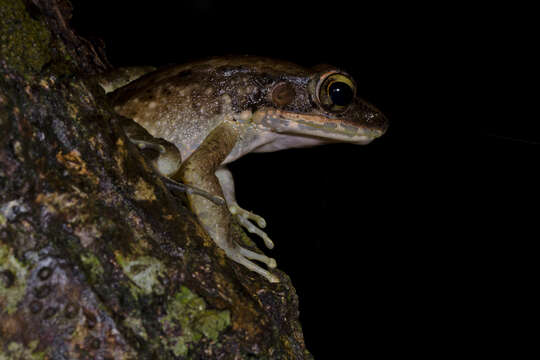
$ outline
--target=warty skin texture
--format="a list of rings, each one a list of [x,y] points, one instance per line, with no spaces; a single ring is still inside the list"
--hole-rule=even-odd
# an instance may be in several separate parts
[[[220,57],[189,64],[170,67],[147,74],[110,95],[115,110],[122,115],[135,121],[161,142],[159,150],[162,166],[155,166],[163,175],[226,199],[228,208],[216,204],[201,196],[188,194],[190,206],[216,244],[222,248],[230,258],[274,282],[280,281],[275,275],[250,260],[261,261],[271,268],[276,266],[275,260],[246,249],[231,241],[230,228],[234,218],[249,231],[262,237],[267,247],[272,248],[274,244],[261,229],[267,224],[262,218],[239,207],[235,200],[233,177],[225,165],[250,152],[265,152],[337,142],[365,144],[384,134],[388,126],[388,120],[378,109],[356,96],[356,83],[344,71],[325,65],[309,69],[285,61],[256,57]],[[141,148],[152,147],[149,136],[142,138],[133,132],[127,136]],[[339,86],[352,94],[352,98],[338,98]],[[178,150],[167,151],[162,139],[173,144]]]

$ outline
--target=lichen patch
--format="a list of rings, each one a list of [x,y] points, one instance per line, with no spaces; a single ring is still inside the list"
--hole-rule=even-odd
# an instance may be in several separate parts
[[[0,360],[17,359],[39,360],[43,359],[47,359],[44,351],[37,351],[38,346],[40,341],[34,340],[25,345],[23,343],[15,342],[10,342],[7,346],[6,351],[0,352]]]
[[[123,256],[119,251],[115,251],[115,257],[127,277],[133,282],[135,286],[132,290],[134,296],[141,294],[150,294],[154,293],[159,294],[164,294],[164,288],[160,280],[160,277],[164,277],[166,268],[160,261],[155,258],[148,256],[144,256],[132,258]]]
[[[123,324],[133,331],[136,335],[144,339],[144,340],[148,340],[148,335],[140,318],[130,317],[129,316],[124,319]]]
[[[230,312],[226,310],[221,311],[217,310],[207,309],[204,299],[191,292],[187,287],[183,286],[180,289],[169,302],[167,308],[166,315],[159,319],[165,333],[170,334],[181,334],[174,336],[169,336],[163,339],[164,345],[177,356],[185,356],[189,351],[189,344],[192,342],[198,342],[203,337],[216,341],[220,333],[230,325]]]
[[[23,298],[26,292],[26,286],[28,275],[28,268],[13,256],[13,252],[11,248],[1,242],[0,243],[0,314],[5,310],[9,315],[15,312],[19,303]]]
[[[87,169],[86,162],[82,159],[81,154],[77,149],[75,149],[66,154],[59,151],[56,156],[57,161],[67,168],[70,172],[70,173],[86,177],[94,184],[97,185],[99,182],[99,178],[89,170]]]
[[[0,0],[0,58],[10,66],[22,73],[26,74],[39,72],[44,65],[50,61],[51,57],[50,47],[51,35],[46,26],[40,21],[32,19],[28,14],[25,8],[24,2],[20,0]]]
[[[135,189],[134,196],[135,194],[135,199],[140,201],[141,200],[153,201],[157,199],[152,186],[141,178],[140,177],[135,185]]]
[[[94,280],[101,278],[104,273],[103,267],[100,261],[94,254],[90,253],[86,253],[81,255],[80,259],[89,274],[90,278]]]

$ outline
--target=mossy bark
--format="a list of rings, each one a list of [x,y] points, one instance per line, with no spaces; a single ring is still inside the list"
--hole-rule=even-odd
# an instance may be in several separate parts
[[[72,7],[66,0],[0,0],[0,135],[0,359],[218,359],[311,359],[304,345],[298,318],[297,297],[287,275],[279,273],[281,284],[272,284],[228,260],[209,238],[180,198],[173,196],[134,146],[129,143],[120,128],[118,117],[108,107],[103,91],[88,78],[109,68],[107,61],[92,45],[75,35],[67,25]]]

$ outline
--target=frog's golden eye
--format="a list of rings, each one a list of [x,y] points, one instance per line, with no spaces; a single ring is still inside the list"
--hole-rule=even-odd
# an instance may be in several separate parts
[[[318,101],[324,109],[334,112],[338,112],[346,110],[348,105],[351,103],[355,96],[356,91],[356,87],[353,80],[345,74],[339,73],[331,73],[321,77],[317,86],[317,91]]]
[[[278,106],[283,107],[287,105],[292,102],[295,96],[295,92],[294,88],[290,83],[286,82],[280,82],[272,88],[271,94],[272,102]]]

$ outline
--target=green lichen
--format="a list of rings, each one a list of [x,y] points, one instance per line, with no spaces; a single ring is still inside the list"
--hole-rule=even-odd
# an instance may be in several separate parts
[[[90,278],[94,281],[101,278],[104,272],[104,270],[98,258],[94,254],[90,253],[85,254],[81,255],[81,260],[86,269],[88,274]]]
[[[39,340],[30,341],[26,347],[22,344],[17,342],[10,342],[7,347],[7,351],[4,352],[0,352],[0,360],[19,359],[37,360],[41,360],[46,358],[46,353],[43,351],[36,352],[35,350],[39,344]]]
[[[120,252],[115,252],[116,259],[126,275],[135,285],[132,289],[133,295],[136,297],[141,294],[146,294],[148,295],[153,293],[159,295],[164,293],[164,287],[158,277],[164,277],[166,268],[160,261],[155,258],[148,256],[144,256],[133,258],[124,257]]]
[[[0,58],[6,61],[9,66],[26,75],[40,71],[43,65],[50,61],[51,57],[49,45],[51,35],[46,27],[42,22],[32,19],[27,13],[22,0],[0,0]]]
[[[148,335],[144,327],[141,319],[140,318],[132,317],[126,317],[123,322],[124,325],[130,329],[138,336],[145,340],[148,340]]]
[[[195,322],[194,328],[199,331],[205,336],[213,340],[217,340],[220,332],[226,327],[230,324],[230,315],[228,311],[207,310],[200,315]]]
[[[12,253],[11,248],[1,242],[0,243],[0,275],[4,277],[4,280],[0,279],[0,313],[2,312],[2,308],[9,314],[15,312],[19,303],[25,295],[28,271],[27,267],[15,258]]]
[[[166,315],[159,320],[166,334],[172,334],[163,339],[164,346],[173,352],[177,356],[185,356],[188,352],[190,343],[199,341],[203,336],[207,338],[215,341],[223,330],[230,325],[230,314],[228,310],[221,311],[215,310],[207,310],[206,305],[203,299],[190,291],[187,287],[182,286],[179,292],[175,294],[168,304]],[[182,335],[173,336],[178,333]]]

